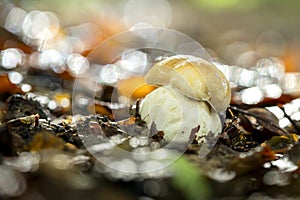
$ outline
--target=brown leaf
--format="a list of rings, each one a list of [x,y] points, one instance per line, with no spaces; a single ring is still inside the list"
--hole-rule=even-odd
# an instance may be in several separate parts
[[[51,134],[51,133],[45,131],[41,131],[43,132],[36,133],[33,137],[32,141],[29,143],[25,149],[25,150],[34,151],[39,151],[43,149],[53,148],[55,149],[62,150],[65,148],[65,144],[64,140]]]
[[[248,110],[249,113],[256,117],[258,125],[257,129],[259,130],[261,126],[261,129],[262,127],[261,133],[267,136],[270,135],[270,136],[277,135],[284,135],[289,134],[288,132],[283,129],[279,126],[279,121],[277,117],[271,112],[268,110],[264,108],[252,108]]]
[[[277,117],[271,112],[268,110],[264,108],[252,108],[248,110],[243,110],[235,107],[231,108],[233,109],[239,113],[239,117],[241,121],[241,125],[249,132],[258,134],[257,136],[261,137],[262,140],[269,139],[274,136],[290,134],[286,130],[282,129],[279,125]]]
[[[276,152],[271,150],[271,147],[266,144],[261,147],[257,149],[254,149],[253,152],[249,152],[246,154],[242,154],[247,156],[237,156],[232,159],[229,164],[228,167],[229,170],[234,170],[238,174],[242,174],[257,170],[257,169],[262,168],[264,163],[271,161],[275,159],[276,159]]]

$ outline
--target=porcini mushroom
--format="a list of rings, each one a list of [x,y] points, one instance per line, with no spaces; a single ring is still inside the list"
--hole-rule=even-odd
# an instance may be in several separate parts
[[[177,142],[187,142],[195,137],[191,133],[196,132],[196,139],[211,132],[216,133],[221,132],[222,126],[219,113],[226,110],[230,102],[231,96],[230,87],[229,83],[223,73],[217,69],[214,65],[200,58],[184,55],[170,57],[154,65],[146,75],[145,78],[146,83],[160,86],[159,88],[151,92],[143,99],[140,110],[141,117],[145,120],[150,128],[155,123],[157,130],[164,131],[164,139],[169,142],[176,137]]]

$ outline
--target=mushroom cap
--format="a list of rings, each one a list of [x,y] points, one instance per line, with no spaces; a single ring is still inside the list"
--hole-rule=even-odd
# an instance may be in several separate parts
[[[224,111],[228,106],[230,102],[231,98],[231,93],[230,86],[228,81],[224,75],[217,67],[210,63],[200,58],[192,56],[184,55],[179,55],[170,57],[154,65],[145,76],[146,83],[156,85],[163,85],[170,86],[178,90],[183,94],[193,99],[201,101],[206,101],[218,112]]]
[[[179,91],[167,86],[162,86],[149,93],[142,101],[140,108],[140,114],[142,118],[147,124],[150,130],[154,123],[156,129],[164,132],[164,139],[168,142],[172,141],[185,143],[188,142],[192,142],[194,137],[190,134],[195,134],[196,138],[200,138],[200,136],[206,135],[210,132],[217,134],[221,132],[222,128],[222,124],[218,113],[212,109],[207,102],[201,101],[196,101],[181,94]],[[193,129],[198,129],[199,130],[193,133]]]

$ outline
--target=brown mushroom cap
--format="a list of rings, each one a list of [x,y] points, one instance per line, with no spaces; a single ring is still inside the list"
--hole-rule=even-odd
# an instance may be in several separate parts
[[[228,81],[222,72],[218,70],[218,68],[212,64],[200,58],[195,57],[186,55],[179,55],[170,57],[154,65],[146,75],[145,78],[146,83],[150,84],[159,85],[163,85],[170,86],[178,90],[183,94],[193,99],[201,101],[206,101],[218,112],[226,110],[230,102],[231,97],[231,93],[230,86]]]

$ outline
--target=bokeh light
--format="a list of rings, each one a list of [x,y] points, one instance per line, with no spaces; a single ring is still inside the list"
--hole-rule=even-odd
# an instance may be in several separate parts
[[[22,26],[24,20],[27,14],[23,9],[17,7],[13,7],[9,12],[6,18],[4,27],[9,31],[15,34],[19,34],[23,31]]]
[[[0,56],[1,66],[7,69],[11,69],[16,68],[16,67],[24,62],[24,53],[19,49],[13,48],[9,48],[11,49],[6,49],[2,51],[1,52]]]
[[[126,4],[124,10],[124,14],[125,22],[128,28],[140,23],[146,23],[151,25],[155,27],[169,27],[167,26],[171,23],[172,17],[172,9],[168,1],[166,0],[154,0],[150,2],[151,1],[143,0],[129,0]]]
[[[30,44],[40,46],[44,42],[50,40],[54,38],[58,30],[59,26],[59,21],[57,17],[51,12],[44,12],[36,10],[35,10],[28,13],[25,18],[22,25],[22,29],[23,33],[24,41]]]

